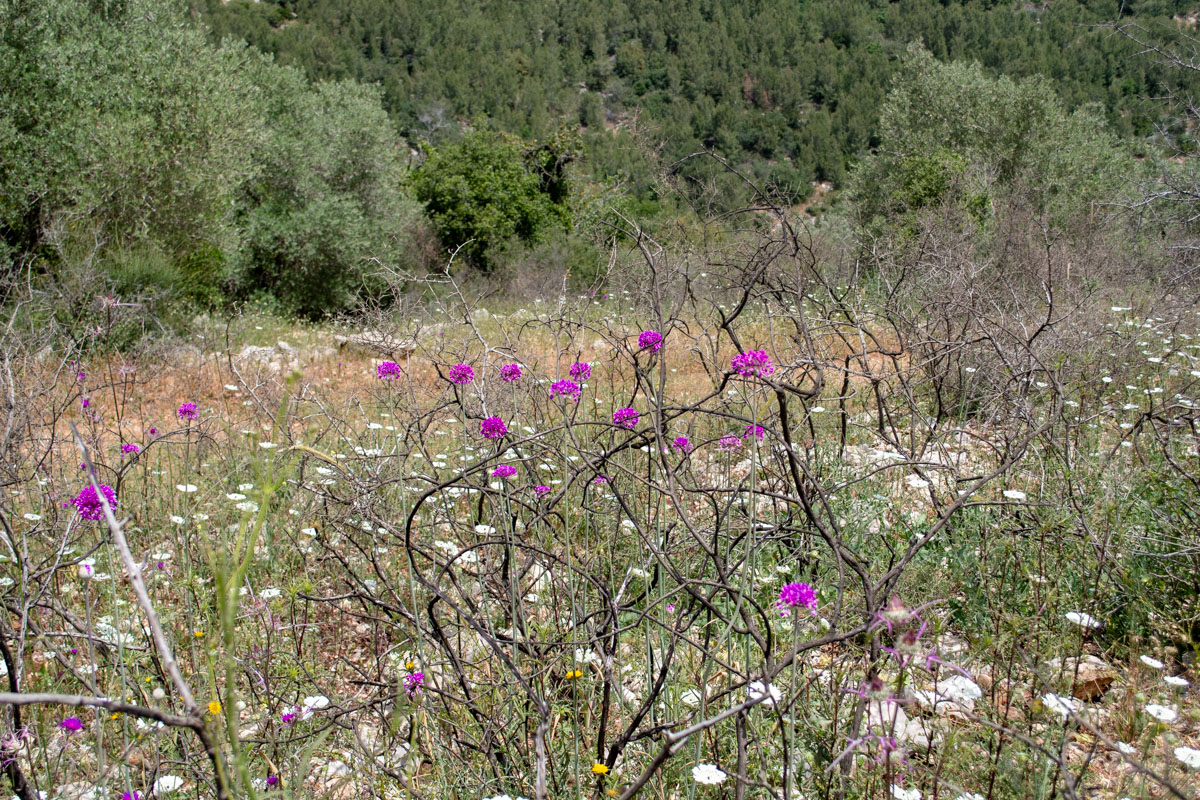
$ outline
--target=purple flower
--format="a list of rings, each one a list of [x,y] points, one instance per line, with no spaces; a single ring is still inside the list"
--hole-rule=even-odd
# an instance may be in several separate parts
[[[619,426],[632,429],[637,425],[639,418],[638,412],[632,408],[621,408],[613,413],[613,423]]]
[[[279,782],[279,777],[275,775],[272,775],[265,779],[266,785],[271,787],[276,786]]]
[[[719,449],[725,452],[734,452],[741,448],[742,444],[742,439],[732,435],[728,435],[721,438],[718,443]]]
[[[401,376],[401,368],[396,362],[390,361],[381,362],[377,367],[377,378],[383,380],[393,380]]]
[[[126,443],[121,446],[121,452],[124,454],[135,454],[140,452],[140,448],[137,444],[131,443]]]
[[[83,371],[78,371],[76,374],[76,379],[80,382],[84,382],[86,378],[86,373]]]
[[[68,734],[76,733],[83,729],[83,723],[78,717],[68,717],[59,722],[59,728]]]
[[[198,420],[199,416],[196,403],[192,402],[182,403],[178,408],[177,413],[179,419],[186,421]]]
[[[491,474],[494,477],[503,479],[508,478],[516,474],[516,468],[510,465],[502,464],[497,467]]]
[[[753,435],[756,438],[760,441],[762,441],[765,435],[765,431],[763,427],[758,425],[750,424],[746,426],[746,428],[742,438],[747,438]]]
[[[90,407],[90,398],[86,397],[81,397],[81,407],[86,408]]]
[[[574,362],[569,369],[569,375],[579,381],[585,381],[589,379],[591,375],[591,367],[589,363],[585,362]]]
[[[294,723],[297,718],[296,708],[294,707],[282,713],[280,718],[282,723],[289,726]]]
[[[407,694],[410,698],[421,692],[425,677],[423,672],[413,672],[406,676],[404,680],[404,687]]]
[[[786,616],[792,608],[802,607],[809,609],[811,613],[816,614],[816,593],[807,583],[793,582],[785,585],[781,588],[776,606],[780,611],[782,616]]]
[[[498,416],[492,416],[483,420],[481,424],[481,434],[488,439],[495,439],[500,438],[506,435],[508,430],[502,419]]]
[[[148,433],[150,436],[154,436],[158,433],[156,427],[153,427],[149,428]]]
[[[550,397],[561,396],[569,396],[578,403],[581,396],[581,387],[573,381],[567,380],[560,380],[551,385]]]
[[[733,370],[744,377],[766,377],[772,374],[775,369],[770,356],[765,350],[750,350],[732,357],[731,366]]]
[[[473,382],[475,377],[474,370],[468,365],[464,363],[459,363],[449,368],[447,375],[452,382],[459,385],[464,385]]]
[[[141,800],[141,794],[136,791],[127,791],[122,794],[122,800]]]
[[[534,487],[535,495],[539,496],[543,496],[551,492],[550,487],[545,485],[538,485]]]
[[[501,367],[500,374],[503,381],[507,383],[512,383],[517,381],[522,377],[523,372],[519,364],[511,363]]]
[[[592,480],[592,484],[595,486],[604,486],[610,482],[610,478],[603,476],[598,476]]]
[[[679,452],[684,453],[688,453],[694,448],[688,436],[682,435],[675,438],[672,443],[673,447]]]
[[[639,335],[638,342],[639,349],[649,349],[651,353],[657,353],[661,350],[663,338],[659,331],[648,330],[643,332]]]
[[[80,490],[79,494],[71,501],[76,507],[83,518],[90,520],[100,520],[103,515],[102,502],[94,486],[89,485]],[[117,505],[117,499],[114,491],[110,486],[101,484],[100,489],[110,506],[115,509]]]

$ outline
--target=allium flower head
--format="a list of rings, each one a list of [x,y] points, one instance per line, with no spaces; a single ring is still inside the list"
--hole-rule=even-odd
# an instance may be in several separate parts
[[[504,464],[500,464],[491,474],[492,476],[503,479],[511,477],[516,474],[516,468],[510,465]]]
[[[762,426],[753,424],[748,424],[745,429],[743,436],[743,438],[747,438],[753,436],[760,441],[764,440],[765,430]]]
[[[639,349],[648,350],[652,353],[657,353],[661,350],[663,338],[659,332],[651,330],[646,330],[639,335],[638,342]]]
[[[550,397],[561,396],[569,396],[578,403],[581,396],[581,389],[579,385],[572,381],[568,380],[561,380],[552,384],[550,392]]]
[[[88,485],[82,489],[72,501],[83,518],[90,520],[100,520],[104,514],[101,500],[94,486]],[[115,492],[110,486],[102,484],[100,489],[110,506],[115,509],[117,504]]]
[[[775,369],[770,356],[765,350],[750,350],[732,357],[731,366],[733,370],[744,377],[757,377],[764,378],[772,374]]]
[[[632,408],[621,408],[613,413],[613,421],[616,425],[627,428],[633,428],[637,425],[639,418],[638,412]]]
[[[688,436],[682,435],[675,438],[672,443],[673,447],[679,452],[684,453],[688,453],[694,448]]]
[[[816,614],[816,593],[807,583],[793,582],[785,585],[781,588],[776,606],[780,609],[781,613],[786,614],[792,609],[802,607],[809,609],[811,613]]]
[[[447,374],[450,380],[455,384],[464,385],[473,382],[475,375],[472,367],[464,363],[459,363],[449,368]]]
[[[121,452],[124,454],[135,454],[140,452],[140,448],[137,444],[131,443],[126,443],[121,446]]]
[[[574,362],[568,370],[569,375],[573,378],[579,381],[585,381],[589,379],[591,375],[591,367],[589,363],[585,362]]]
[[[410,698],[421,692],[424,683],[425,677],[423,672],[413,672],[404,677],[404,683],[405,692]]]
[[[483,420],[481,424],[481,432],[484,437],[488,439],[495,439],[500,438],[506,435],[508,430],[502,419],[498,416],[492,416]]]
[[[401,368],[396,362],[390,361],[384,361],[377,366],[377,378],[383,380],[393,380],[401,377]]]
[[[68,717],[59,722],[59,728],[69,734],[79,732],[84,728],[83,723],[78,717]]]
[[[196,403],[192,402],[187,402],[180,405],[177,410],[177,415],[181,421],[192,421],[197,420],[199,416]]]
[[[742,444],[742,440],[738,437],[731,435],[727,435],[719,440],[718,445],[719,449],[725,452],[734,452],[741,448]]]
[[[522,377],[523,372],[520,366],[514,362],[501,367],[500,374],[503,381],[507,383],[512,383],[517,381]]]
[[[550,487],[545,485],[538,485],[534,487],[535,495],[539,496],[543,496],[551,492]]]

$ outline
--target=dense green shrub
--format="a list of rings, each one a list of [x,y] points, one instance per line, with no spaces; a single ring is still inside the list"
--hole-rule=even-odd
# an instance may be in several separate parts
[[[250,71],[263,96],[266,135],[253,155],[258,170],[239,192],[237,224],[244,243],[238,259],[242,292],[266,291],[274,295],[285,310],[312,318],[350,308],[381,264],[393,264],[400,258],[419,210],[403,193],[400,141],[380,105],[378,89],[351,82],[308,84],[301,71],[261,61]]]
[[[560,159],[547,156],[546,148],[530,148],[512,137],[482,131],[469,133],[460,142],[430,148],[425,162],[412,175],[411,182],[415,195],[425,206],[430,219],[448,248],[459,248],[476,264],[486,269],[490,268],[497,248],[515,239],[530,243],[538,242],[548,230],[566,225],[570,217]],[[560,174],[554,174],[553,165],[557,165]]]

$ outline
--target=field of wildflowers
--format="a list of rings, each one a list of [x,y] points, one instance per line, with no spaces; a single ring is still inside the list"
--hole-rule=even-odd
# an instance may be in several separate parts
[[[918,798],[1195,797],[1200,766],[1200,712],[1194,700],[1200,489],[1195,405],[1200,388],[1200,328],[1194,309],[1119,305],[1097,293],[1041,292],[1010,309],[992,287],[940,304],[895,289],[885,296],[825,280],[784,237],[720,270],[653,252],[597,293],[531,299],[524,307],[485,309],[444,277],[421,312],[390,317],[387,341],[412,344],[375,355],[333,347],[333,333],[254,317],[197,321],[194,340],[171,351],[32,350],[14,338],[4,352],[0,581],[1,762],[17,798],[622,798]],[[280,338],[287,364],[257,358],[263,343]]]

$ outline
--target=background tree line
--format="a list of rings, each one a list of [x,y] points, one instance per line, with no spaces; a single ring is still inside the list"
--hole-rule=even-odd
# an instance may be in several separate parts
[[[249,300],[313,319],[352,308],[367,295],[385,290],[381,274],[397,266],[428,267],[461,245],[461,259],[503,278],[544,268],[586,270],[597,264],[594,234],[618,211],[646,225],[688,223],[699,206],[727,210],[752,201],[743,175],[791,203],[807,198],[813,179],[831,180],[847,201],[832,217],[903,245],[931,209],[953,206],[975,233],[986,232],[998,209],[1015,197],[1060,226],[1173,167],[1160,144],[1189,149],[1184,115],[1156,98],[1189,96],[1192,74],[1136,55],[1139,44],[1095,23],[1122,13],[1115,4],[1062,2],[1035,7],[977,2],[839,0],[829,3],[542,2],[437,4],[426,0],[294,0],[186,5],[183,0],[0,0],[0,261],[7,287],[37,285],[43,310],[92,326],[112,311],[96,297],[119,298],[149,308],[165,298],[187,310]],[[1150,34],[1179,30],[1179,3],[1145,0],[1125,9]],[[742,176],[713,159],[683,159],[701,149],[717,153]]]
[[[628,138],[642,130],[667,162],[709,148],[794,202],[808,197],[813,179],[841,184],[860,153],[878,146],[878,116],[890,81],[909,43],[920,42],[940,61],[978,61],[988,72],[1016,78],[1044,75],[1069,111],[1093,103],[1117,135],[1147,137],[1162,115],[1151,99],[1178,91],[1180,76],[1136,55],[1137,45],[1096,25],[1129,14],[1154,27],[1176,27],[1172,17],[1190,9],[1189,3],[1164,0],[1029,3],[988,0],[752,0],[642,0],[528,0],[506,3],[428,0],[191,0],[211,27],[214,41],[230,34],[305,70],[315,79],[354,79],[381,87],[384,104],[406,138],[436,142],[456,135],[458,119],[485,120],[496,127],[531,139],[545,136],[566,121],[582,127],[585,171],[599,179],[619,179],[647,204],[661,199]],[[716,201],[730,207],[746,200],[740,181],[720,177]],[[686,177],[700,183],[718,176],[711,162],[695,160],[682,167]]]

